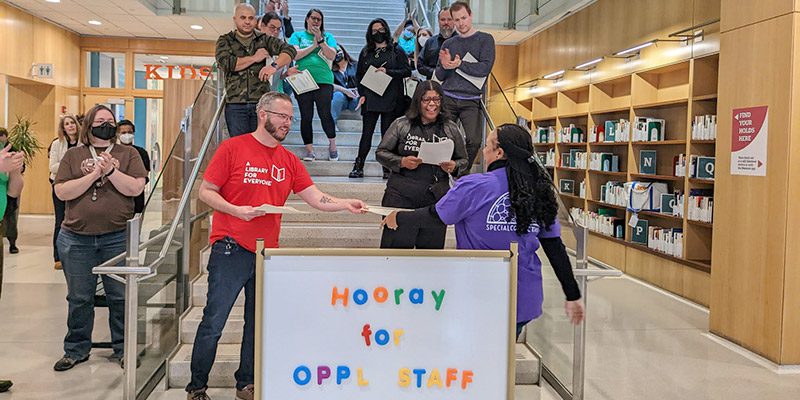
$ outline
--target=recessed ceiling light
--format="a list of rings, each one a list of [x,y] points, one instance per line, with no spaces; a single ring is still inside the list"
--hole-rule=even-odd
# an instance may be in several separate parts
[[[99,21],[95,20],[91,20],[87,22],[92,25],[96,25],[98,26],[103,24]]]
[[[194,30],[202,30],[203,28],[203,26],[199,25],[191,25],[190,28]]]
[[[59,3],[62,1],[60,0],[46,0],[46,2],[51,3]]]
[[[169,59],[169,57],[167,56],[160,56],[160,59],[165,60]]]

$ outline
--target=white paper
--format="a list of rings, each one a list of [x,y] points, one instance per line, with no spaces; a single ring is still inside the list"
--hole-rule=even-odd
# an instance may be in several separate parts
[[[332,68],[332,66],[334,62],[334,60],[330,59],[327,58],[324,53],[322,48],[319,48],[321,49],[317,52],[320,57],[321,58],[327,63],[329,68]]]
[[[422,159],[422,162],[426,164],[438,165],[444,162],[451,160],[454,148],[454,141],[447,139],[449,140],[443,140],[437,143],[425,142],[421,142],[417,157]]]
[[[308,212],[298,210],[292,207],[288,206],[276,206],[268,204],[264,204],[256,208],[257,210],[262,211],[268,214],[305,214]]]
[[[391,207],[373,206],[368,205],[366,211],[375,214],[383,216],[387,216],[394,211],[412,211],[411,209],[395,208]]]
[[[463,62],[472,63],[476,63],[479,61],[469,52],[468,51],[462,59]]]
[[[380,96],[382,96],[389,85],[392,79],[389,75],[383,72],[379,72],[374,66],[369,66],[369,67],[360,83]]]
[[[486,81],[487,77],[478,77],[470,75],[464,72],[459,69],[456,69],[456,73],[461,76],[468,81],[478,89],[483,89],[484,85]]]
[[[292,87],[296,94],[302,94],[319,89],[319,87],[308,70],[303,70],[298,73],[288,77],[286,79]]]
[[[405,78],[405,92],[407,96],[412,97],[413,97],[415,91],[418,85],[418,81],[414,79],[410,78]]]

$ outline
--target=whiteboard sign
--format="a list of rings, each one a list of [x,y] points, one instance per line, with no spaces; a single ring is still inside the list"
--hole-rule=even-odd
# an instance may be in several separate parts
[[[304,400],[413,399],[503,400],[513,398],[514,358],[513,348],[516,311],[516,259],[507,251],[430,251],[269,249],[262,267],[257,269],[256,348],[256,398]]]

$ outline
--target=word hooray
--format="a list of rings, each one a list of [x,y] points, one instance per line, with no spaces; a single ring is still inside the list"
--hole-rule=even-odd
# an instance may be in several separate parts
[[[358,306],[362,306],[373,300],[376,304],[382,304],[390,302],[390,291],[386,287],[380,286],[373,289],[371,295],[367,290],[360,288],[353,290],[351,295],[350,288],[347,287],[340,289],[336,286],[332,287],[331,302],[331,306],[340,305],[347,308],[350,304],[350,300]],[[421,305],[425,303],[426,299],[426,292],[420,288],[412,288],[406,293],[405,289],[397,288],[392,291],[392,299],[395,305],[399,305],[407,299],[410,304]],[[444,300],[446,292],[444,288],[438,291],[434,290],[429,292],[433,300],[435,310],[439,311]]]

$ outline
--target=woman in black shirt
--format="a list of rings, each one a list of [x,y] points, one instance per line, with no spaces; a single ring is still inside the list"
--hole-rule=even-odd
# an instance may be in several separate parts
[[[362,113],[363,121],[362,135],[359,146],[359,152],[352,171],[349,176],[353,178],[362,178],[364,162],[371,148],[372,138],[379,116],[381,120],[381,136],[385,135],[389,127],[398,114],[396,110],[398,100],[404,95],[404,78],[411,76],[411,72],[406,55],[402,49],[393,43],[388,25],[384,19],[378,18],[371,22],[366,33],[367,44],[362,50],[359,57],[357,71],[358,91],[360,95],[359,104]],[[361,82],[370,65],[393,78],[384,93],[380,95],[365,87]],[[388,178],[388,171],[384,168],[384,179]]]

